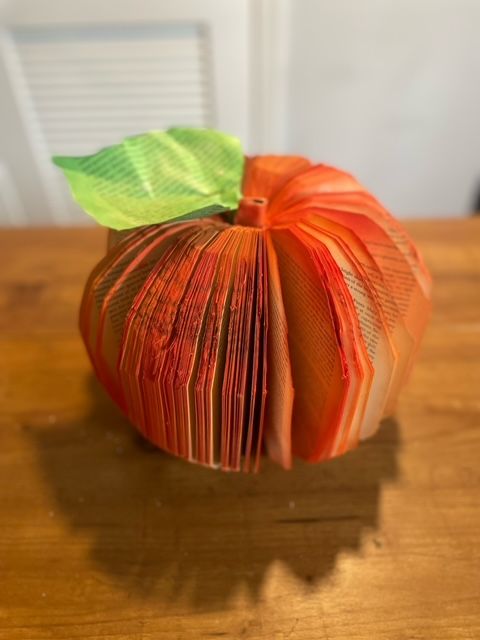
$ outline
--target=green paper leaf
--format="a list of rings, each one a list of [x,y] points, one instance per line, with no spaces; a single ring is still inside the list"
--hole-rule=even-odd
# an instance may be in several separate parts
[[[201,217],[237,208],[241,195],[241,188],[244,166],[244,158],[240,141],[236,138],[211,129],[174,128],[166,131],[155,131],[125,139],[122,143],[103,149],[94,155],[81,157],[54,156],[52,161],[63,170],[68,180],[73,197],[83,209],[101,224],[118,230],[188,218]]]

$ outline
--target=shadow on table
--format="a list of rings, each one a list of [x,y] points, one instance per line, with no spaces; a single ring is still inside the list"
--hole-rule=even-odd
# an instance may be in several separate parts
[[[90,539],[93,564],[109,579],[121,585],[130,593],[170,601],[180,598],[201,609],[214,609],[222,606],[240,589],[247,589],[253,601],[260,597],[262,583],[278,561],[300,579],[307,589],[328,577],[340,552],[358,550],[364,530],[374,530],[377,525],[379,500],[382,484],[396,478],[397,469],[398,426],[394,420],[387,420],[377,435],[354,452],[320,465],[296,464],[293,471],[286,472],[266,461],[259,475],[228,474],[189,464],[155,450],[134,431],[93,379],[90,383],[93,406],[91,414],[78,422],[34,430],[34,435],[43,471],[58,504],[59,513],[75,531],[84,534]],[[381,547],[381,537],[378,533],[371,543]]]

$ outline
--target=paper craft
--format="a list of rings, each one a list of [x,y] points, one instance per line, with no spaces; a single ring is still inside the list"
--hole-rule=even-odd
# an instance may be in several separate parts
[[[126,139],[123,143],[84,158],[54,158],[69,180],[73,196],[90,215],[111,229],[109,249],[88,280],[81,306],[79,326],[95,371],[107,391],[141,433],[156,446],[187,460],[226,470],[258,470],[263,452],[287,469],[295,456],[315,463],[344,453],[375,432],[382,417],[393,411],[400,390],[408,376],[429,316],[431,280],[419,253],[401,225],[348,173],[295,156],[263,156],[244,158],[239,140],[212,130],[179,128]]]

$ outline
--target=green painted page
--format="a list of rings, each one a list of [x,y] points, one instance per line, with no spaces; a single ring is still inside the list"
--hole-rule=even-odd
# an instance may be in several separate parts
[[[191,128],[173,128],[166,131],[153,131],[145,134],[127,138],[121,143],[104,149],[93,155],[81,157],[53,156],[53,162],[63,170],[68,180],[73,197],[84,210],[101,224],[114,229],[127,229],[145,225],[164,223],[177,219],[196,218],[236,209],[241,197],[241,189],[244,167],[244,157],[240,141],[236,138],[211,129]]]

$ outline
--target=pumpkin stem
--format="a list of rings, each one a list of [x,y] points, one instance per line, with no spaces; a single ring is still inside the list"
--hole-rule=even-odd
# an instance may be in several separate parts
[[[235,220],[235,224],[245,226],[260,227],[264,227],[266,223],[266,214],[268,201],[266,198],[258,197],[243,197],[239,204],[238,211]]]

